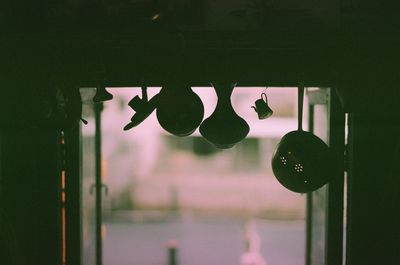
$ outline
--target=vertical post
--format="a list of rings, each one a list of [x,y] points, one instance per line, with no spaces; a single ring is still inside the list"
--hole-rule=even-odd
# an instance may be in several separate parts
[[[177,253],[178,251],[178,242],[175,240],[170,240],[167,242],[168,260],[168,265],[178,265]]]
[[[306,196],[306,237],[305,264],[307,265],[311,265],[312,245],[312,197],[312,193],[307,193]],[[310,104],[309,103],[308,110],[308,129],[311,133],[312,132],[314,131],[314,105]]]
[[[81,230],[82,208],[82,197],[81,166],[80,143],[80,126],[69,130],[64,131],[65,140],[65,161],[66,159],[65,178],[66,208],[66,250],[67,264],[82,265],[82,234]]]
[[[171,197],[170,206],[170,211],[174,214],[176,214],[179,209],[179,199],[178,188],[176,186],[172,186],[170,189],[170,199]]]
[[[336,162],[334,178],[327,186],[328,192],[327,197],[328,197],[326,225],[326,264],[329,265],[342,264],[343,260],[343,225],[344,189],[344,158],[345,130],[345,114],[340,104],[339,99],[334,90],[334,88],[330,88],[330,100],[328,104],[329,108],[329,146]]]
[[[103,109],[103,103],[98,103],[94,105],[95,121],[95,179],[95,183],[96,205],[95,204],[96,212],[96,265],[102,265],[102,193],[102,181],[101,176],[102,172],[101,167],[102,169],[101,157],[102,159],[101,150],[101,112]]]
[[[310,265],[315,262],[330,265],[341,264],[343,259],[343,204],[344,172],[344,134],[345,116],[338,99],[332,88],[328,90],[324,88],[321,93],[317,92],[313,94],[309,94],[309,131],[314,132],[314,105],[321,104],[327,106],[327,114],[328,124],[327,128],[328,144],[335,160],[334,177],[326,187],[326,191],[311,193],[307,195],[307,214],[306,265]],[[313,226],[324,225],[325,235],[319,239],[326,241],[323,249],[318,247],[318,242],[313,242]],[[325,209],[313,209],[313,202],[320,200],[326,201]],[[318,221],[317,215],[312,215],[319,212],[325,215],[324,219]],[[313,257],[319,257],[316,261]],[[319,251],[324,251],[324,253],[319,253]],[[316,251],[316,253],[311,252]]]

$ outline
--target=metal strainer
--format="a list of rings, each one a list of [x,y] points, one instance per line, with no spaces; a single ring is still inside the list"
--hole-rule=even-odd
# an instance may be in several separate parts
[[[287,133],[281,140],[278,145],[272,160],[272,168],[275,176],[280,183],[291,191],[302,193],[306,193],[316,190],[324,185],[330,180],[334,167],[333,157],[328,146],[319,138],[310,132],[303,131],[302,126],[303,99],[304,95],[304,86],[298,87],[298,130]]]

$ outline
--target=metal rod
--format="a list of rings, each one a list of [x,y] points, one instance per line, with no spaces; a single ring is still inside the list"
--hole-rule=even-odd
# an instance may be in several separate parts
[[[308,193],[307,192],[306,199],[306,238],[305,247],[306,245],[305,265],[311,265],[312,263],[311,257],[312,255],[312,229],[313,223],[312,225],[313,213],[313,196],[312,192]],[[308,129],[310,132],[314,132],[314,105],[309,104],[308,109]]]
[[[303,84],[300,84],[298,88],[298,130],[300,131],[304,130],[302,128],[303,114],[303,110],[304,92],[304,88]]]
[[[102,265],[102,175],[101,177],[102,172],[101,167],[102,169],[102,165],[101,142],[101,112],[103,108],[103,103],[98,103],[94,105],[95,121],[95,167],[96,171],[95,172],[95,191],[96,199],[95,203],[96,213],[95,212],[96,220],[96,234],[95,232],[96,240],[96,265]]]

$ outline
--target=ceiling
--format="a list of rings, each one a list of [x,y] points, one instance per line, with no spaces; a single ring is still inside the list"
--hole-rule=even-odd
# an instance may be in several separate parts
[[[385,47],[398,47],[394,9],[382,2],[372,1],[307,0],[301,1],[285,0],[65,0],[7,0],[0,3],[0,25],[2,40],[0,47],[1,70],[10,83],[20,81],[21,75],[32,82],[69,83],[74,80],[74,86],[96,86],[100,83],[110,86],[134,86],[143,81],[151,85],[161,85],[169,80],[178,78],[193,85],[201,85],[220,80],[247,85],[264,85],[285,86],[296,85],[300,78],[311,86],[332,86],[341,71],[347,71],[350,77],[358,69],[364,69],[364,56],[379,51],[384,43]],[[29,86],[28,82],[19,86]]]

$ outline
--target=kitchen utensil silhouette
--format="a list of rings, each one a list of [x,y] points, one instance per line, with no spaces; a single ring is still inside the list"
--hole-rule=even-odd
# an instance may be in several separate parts
[[[174,135],[183,137],[192,134],[201,123],[204,115],[204,107],[202,102],[198,95],[194,93],[190,86],[186,86],[178,83],[174,83],[162,88],[158,96],[156,114],[160,125],[168,132]]]
[[[132,117],[130,123],[125,126],[124,129],[125,131],[130,129],[138,125],[146,119],[156,108],[156,104],[158,96],[158,95],[154,96],[152,99],[148,100],[147,91],[147,87],[143,86],[145,87],[142,87],[142,98],[138,97],[140,96],[135,96],[128,104],[135,112],[135,113]]]
[[[303,131],[302,126],[303,99],[304,95],[304,86],[298,87],[298,130],[287,133],[278,144],[277,149],[272,159],[272,167],[274,175],[281,184],[290,190],[295,192],[304,193],[310,192],[318,189],[327,183],[330,179],[334,164],[333,157],[327,145],[319,138],[310,132]]]
[[[96,89],[96,93],[94,97],[93,98],[93,102],[95,102],[95,103],[107,101],[113,99],[113,95],[108,92],[104,86],[98,86]]]
[[[200,126],[200,133],[205,139],[214,144],[217,148],[224,149],[230,148],[245,138],[249,131],[249,126],[245,120],[238,115],[234,110],[231,103],[231,95],[235,86],[236,85],[224,84],[217,84],[213,85],[218,97],[217,105],[213,113],[206,119],[203,122]]]
[[[255,106],[252,106],[253,109],[257,112],[259,120],[264,119],[265,119],[271,116],[273,113],[272,109],[268,106],[268,101],[267,96],[265,93],[261,93],[261,98],[255,101]]]

